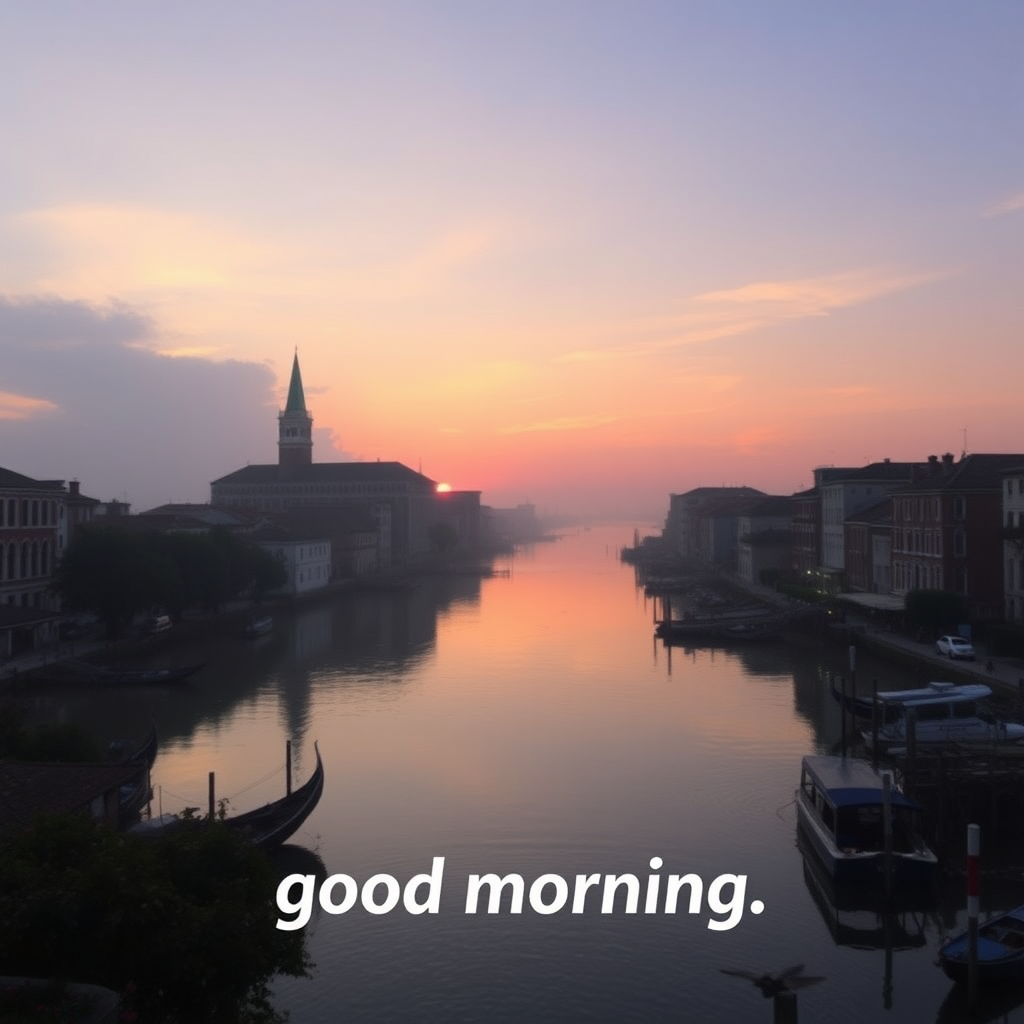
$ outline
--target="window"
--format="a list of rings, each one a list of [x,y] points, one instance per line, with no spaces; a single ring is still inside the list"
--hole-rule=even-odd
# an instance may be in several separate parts
[[[955,520],[962,520],[966,518],[966,499],[962,496],[956,496],[953,501],[953,515]]]
[[[954,534],[954,557],[964,557],[966,554],[966,532],[962,530],[957,530]]]

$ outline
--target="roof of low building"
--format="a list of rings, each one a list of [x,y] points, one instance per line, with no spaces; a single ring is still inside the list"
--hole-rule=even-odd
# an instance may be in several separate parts
[[[372,462],[351,462],[317,463],[292,467],[282,467],[277,464],[252,464],[212,481],[213,486],[222,484],[263,485],[284,483],[289,484],[314,483],[418,483],[433,490],[436,485],[434,481],[401,463],[376,461]]]
[[[59,491],[63,490],[64,482],[60,480],[40,480],[34,479],[6,468],[0,467],[0,489],[36,490]]]
[[[924,466],[924,470],[917,478],[900,489],[900,493],[927,493],[955,491],[963,492],[978,491],[1001,491],[1003,474],[1024,464],[1024,453],[987,453],[965,454],[956,462],[948,452],[942,459],[932,456]]]
[[[115,764],[0,761],[0,826],[29,823],[35,815],[69,813],[87,809],[91,801],[127,783],[139,775],[139,764]]]

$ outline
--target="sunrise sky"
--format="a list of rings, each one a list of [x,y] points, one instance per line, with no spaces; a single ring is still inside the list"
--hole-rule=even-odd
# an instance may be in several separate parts
[[[316,431],[315,460],[394,459],[500,506],[532,501],[543,511],[662,517],[670,493],[722,482],[787,494],[810,484],[812,467],[973,451],[1024,452],[1022,393],[1024,302],[1024,5],[1015,0],[822,3],[817,0],[463,0],[204,3],[0,2],[0,465],[37,478],[76,478],[90,497],[128,499],[137,512],[165,501],[209,501],[209,481],[251,462],[276,462],[276,421],[296,345]]]

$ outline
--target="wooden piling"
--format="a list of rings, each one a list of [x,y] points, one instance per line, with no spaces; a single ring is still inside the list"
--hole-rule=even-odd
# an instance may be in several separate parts
[[[978,982],[977,959],[979,902],[978,891],[978,860],[980,852],[980,827],[976,824],[969,824],[967,830],[967,879],[968,897],[967,901],[968,919],[968,1007],[973,1010],[977,1003],[978,995]]]
[[[879,758],[878,741],[879,719],[878,696],[878,682],[876,677],[872,683],[872,716],[871,723],[872,745],[872,767],[877,773]]]
[[[884,864],[884,885],[886,901],[890,901],[893,894],[892,847],[892,811],[891,807],[892,791],[892,771],[886,770],[881,773],[883,788],[883,802],[882,806],[883,816]]]
[[[209,820],[212,822],[215,816],[215,773],[210,771],[208,777],[208,810]]]
[[[286,795],[291,795],[292,789],[292,757],[291,740],[286,740],[286,756],[285,760],[286,782]]]
[[[798,1024],[797,1003],[796,992],[785,990],[776,994],[773,999],[773,1024]]]

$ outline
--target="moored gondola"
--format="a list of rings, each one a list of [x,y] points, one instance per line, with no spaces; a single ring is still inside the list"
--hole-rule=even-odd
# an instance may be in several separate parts
[[[264,849],[276,847],[287,841],[301,826],[315,808],[322,794],[324,781],[324,768],[318,747],[315,743],[316,766],[309,780],[291,793],[262,807],[224,820],[224,824],[232,831],[245,836],[256,845]]]

